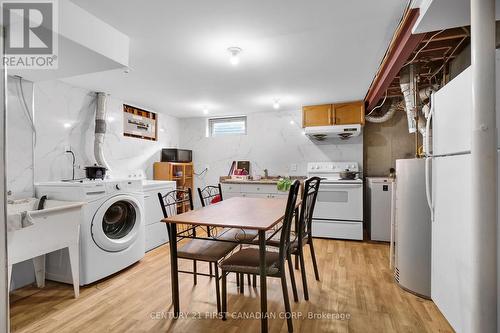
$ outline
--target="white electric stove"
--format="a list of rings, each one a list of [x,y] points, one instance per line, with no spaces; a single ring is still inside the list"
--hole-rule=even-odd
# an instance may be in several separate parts
[[[317,200],[314,211],[313,220],[312,233],[314,237],[335,238],[342,239],[363,240],[363,180],[359,175],[353,180],[340,179],[340,172],[346,170],[359,172],[359,165],[355,162],[312,162],[308,164],[307,173],[308,177],[318,176],[322,179],[320,185]]]

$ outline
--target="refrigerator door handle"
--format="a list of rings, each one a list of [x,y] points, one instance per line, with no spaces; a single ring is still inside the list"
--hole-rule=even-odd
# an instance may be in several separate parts
[[[432,199],[431,189],[431,185],[430,168],[431,156],[429,148],[430,148],[430,136],[429,134],[431,121],[434,110],[434,97],[432,93],[430,97],[431,102],[431,106],[428,118],[426,124],[426,131],[427,133],[425,145],[425,150],[428,155],[425,161],[425,181],[426,193],[427,203],[429,207],[431,215],[431,221],[434,222],[434,204]]]
[[[425,183],[426,189],[426,193],[427,203],[429,207],[431,215],[431,221],[434,221],[434,206],[431,193],[430,174],[430,163],[431,159],[429,156],[425,161],[425,179],[426,185]]]

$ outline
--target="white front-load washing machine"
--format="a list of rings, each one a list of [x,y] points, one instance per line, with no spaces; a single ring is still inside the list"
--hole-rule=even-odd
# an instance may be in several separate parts
[[[86,285],[111,275],[127,267],[143,258],[145,250],[144,229],[144,198],[142,190],[142,184],[140,180],[124,180],[111,179],[107,180],[88,180],[49,182],[36,184],[36,192],[37,198],[45,195],[50,199],[87,202],[83,209],[84,217],[80,229],[80,285]],[[71,283],[71,273],[67,250],[66,249],[47,254],[46,263],[46,275],[47,279],[63,282]]]

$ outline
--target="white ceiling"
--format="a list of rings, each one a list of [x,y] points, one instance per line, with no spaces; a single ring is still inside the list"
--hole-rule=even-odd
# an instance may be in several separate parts
[[[168,0],[135,1],[129,0],[72,0],[77,4],[129,36],[131,40],[129,75],[117,70],[70,78],[65,81],[75,85],[107,92],[130,103],[179,117],[192,117],[203,116],[202,107],[207,106],[211,115],[239,114],[272,110],[273,99],[279,99],[284,110],[298,109],[303,105],[363,99],[406,5],[407,0],[313,0]],[[227,50],[231,45],[243,48],[239,67],[231,67]]]

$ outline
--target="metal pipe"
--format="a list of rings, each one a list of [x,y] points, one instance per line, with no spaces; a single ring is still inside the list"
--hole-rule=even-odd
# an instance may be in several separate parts
[[[0,68],[0,69],[0,155],[0,240],[0,331],[5,332],[10,332],[9,319],[9,295],[7,278],[8,274],[7,262],[8,258],[7,247],[7,218],[6,214],[7,208],[6,204],[7,200],[6,187],[6,160],[7,138],[6,115],[7,111],[6,99],[7,75],[5,67]],[[0,25],[0,54],[4,56],[4,28]]]
[[[495,73],[495,0],[471,0],[471,56],[472,78],[472,134],[471,139],[472,227],[471,232],[473,248],[472,253],[473,266],[472,293],[471,303],[473,312],[471,326],[467,330],[473,332],[497,332],[497,201],[498,192],[497,169],[497,136],[495,103],[496,105],[495,86],[496,82]]]
[[[409,133],[416,133],[415,115],[416,113],[414,99],[414,66],[415,65],[411,64],[401,71],[400,76],[400,85],[403,95],[405,102],[405,107],[407,115],[408,127]]]
[[[412,89],[412,93],[413,105],[414,109],[413,113],[415,125],[415,133],[414,131],[415,139],[415,158],[419,157],[418,149],[419,151],[419,142],[418,138],[419,136],[418,129],[419,125],[418,110],[418,97],[419,91],[418,93],[417,75],[415,74],[415,70],[413,66],[414,65],[411,65],[410,70],[410,77],[411,81],[413,84]]]

